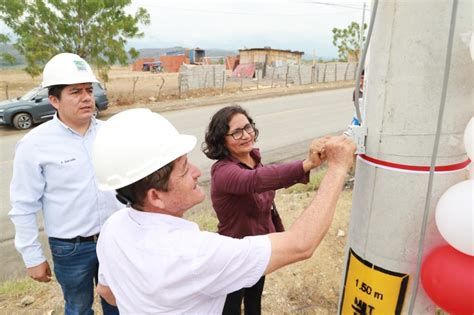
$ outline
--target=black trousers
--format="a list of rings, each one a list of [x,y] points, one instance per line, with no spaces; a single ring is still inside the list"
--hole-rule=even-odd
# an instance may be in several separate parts
[[[223,315],[241,315],[241,309],[242,299],[244,302],[244,315],[261,315],[261,300],[265,279],[264,275],[255,285],[249,288],[244,288],[234,292],[227,295],[223,311]]]

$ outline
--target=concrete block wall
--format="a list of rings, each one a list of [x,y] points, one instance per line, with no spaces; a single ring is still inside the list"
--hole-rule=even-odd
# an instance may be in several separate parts
[[[258,80],[271,80],[276,85],[288,84],[297,85],[303,85],[339,81],[354,80],[357,68],[357,63],[323,63],[314,65],[284,65],[275,67],[269,66],[265,69],[265,78],[262,78],[263,70],[256,70],[256,76],[258,76]],[[222,89],[226,84],[227,78],[225,65],[194,65],[182,64],[179,71],[180,89],[180,93],[192,90],[210,88]],[[255,79],[245,79],[246,81]],[[266,84],[261,82],[259,84]]]
[[[188,65],[184,64],[180,67],[179,76],[180,76],[181,88],[184,91],[196,89],[213,88],[222,88],[223,84],[225,86],[226,79],[225,70],[226,72],[225,65]]]
[[[357,63],[326,63],[324,64],[316,64],[315,66],[309,65],[287,65],[276,67],[268,66],[266,72],[266,79],[271,79],[273,75],[273,80],[285,80],[288,73],[288,83],[291,84],[301,85],[318,83],[323,82],[330,82],[339,81],[354,80],[357,68]]]
[[[289,69],[289,78],[293,84],[300,85],[310,84],[315,83],[315,78],[313,77],[314,67],[309,65],[302,65],[304,66],[298,65],[300,66],[290,66]]]
[[[273,75],[273,79],[275,80],[285,80],[287,71],[287,66],[281,66],[277,67],[267,66],[266,73],[266,78],[271,79]]]
[[[328,63],[324,64],[318,64],[316,71],[317,82],[330,82],[339,81],[354,80],[356,75],[357,67],[357,63]]]

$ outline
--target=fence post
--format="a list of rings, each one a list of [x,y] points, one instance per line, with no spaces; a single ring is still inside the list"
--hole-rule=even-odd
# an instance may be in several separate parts
[[[327,63],[326,63],[324,68],[323,79],[323,83],[327,82],[326,81],[326,77]]]
[[[299,64],[298,67],[298,73],[299,85],[302,85],[301,72],[301,68]]]
[[[178,96],[181,100],[182,90],[182,75],[180,72],[178,75]]]
[[[285,87],[288,87],[288,83],[289,69],[289,64],[287,64],[287,68],[285,80]]]
[[[132,103],[136,102],[135,101],[135,90],[136,84],[139,79],[139,77],[134,77],[132,78],[133,82],[132,97]]]
[[[319,81],[319,72],[320,68],[319,65],[319,64],[315,66],[317,66],[316,71],[316,83],[320,82]]]
[[[347,74],[350,63],[348,62],[346,65],[344,76],[344,81],[347,81]]]
[[[274,76],[276,68],[277,67],[273,67],[273,69],[271,79],[271,88],[275,87],[273,86],[274,82]]]
[[[204,85],[203,88],[206,88],[207,86],[207,82],[208,72],[207,71],[203,72],[205,73],[204,81]]]
[[[9,100],[9,86],[8,82],[5,82],[5,92],[6,100]]]
[[[215,66],[212,66],[213,74],[213,88],[217,87],[216,86],[216,79]]]
[[[337,82],[337,63],[335,63],[335,82]]]
[[[165,79],[162,77],[160,77],[162,81],[160,86],[159,84],[158,96],[157,94],[157,100],[159,101],[161,95],[161,91],[165,83]]]
[[[257,84],[257,91],[259,88],[259,76],[260,70],[256,70],[256,74]]]
[[[358,65],[358,61],[355,65],[354,74],[354,78],[352,79],[356,80]]]
[[[221,90],[221,94],[225,93],[224,92],[225,84],[225,76],[226,72],[225,67],[222,74],[222,81]]]
[[[312,65],[311,70],[311,84],[314,84],[315,76],[315,69],[316,65]]]

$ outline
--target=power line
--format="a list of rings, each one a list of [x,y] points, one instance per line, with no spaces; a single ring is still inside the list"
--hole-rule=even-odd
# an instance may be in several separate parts
[[[262,11],[256,12],[229,11],[216,10],[202,9],[196,8],[174,7],[167,6],[153,3],[154,4],[140,4],[138,0],[134,2],[138,6],[158,8],[169,10],[177,10],[182,11],[197,12],[215,14],[235,15],[256,16],[262,16],[285,17],[305,17],[303,16],[314,17],[316,14],[275,14],[263,12]],[[353,9],[358,9],[362,10],[362,7],[356,7],[345,5],[339,5],[314,1],[310,1],[306,2],[299,2],[302,3],[328,5]]]
[[[271,14],[260,12],[243,12],[214,10],[198,9],[194,9],[178,7],[170,7],[161,5],[153,4],[145,4],[147,5],[142,5],[140,6],[160,8],[171,10],[187,11],[194,12],[198,12],[216,14],[236,15],[257,16],[274,16],[287,17],[310,16],[315,16],[312,14]]]
[[[363,7],[359,6],[355,6],[340,4],[326,2],[314,1],[303,1],[305,2],[300,2],[303,3],[314,4],[330,6],[348,8],[350,9],[363,10]],[[366,10],[369,10],[367,7]]]

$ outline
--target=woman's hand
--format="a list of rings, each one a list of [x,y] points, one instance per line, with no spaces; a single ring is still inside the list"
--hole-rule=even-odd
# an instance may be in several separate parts
[[[325,144],[332,136],[324,136],[326,137],[319,138],[312,140],[309,148],[308,157],[303,162],[303,167],[306,173],[310,170],[320,166],[326,160],[326,156],[324,148]]]

